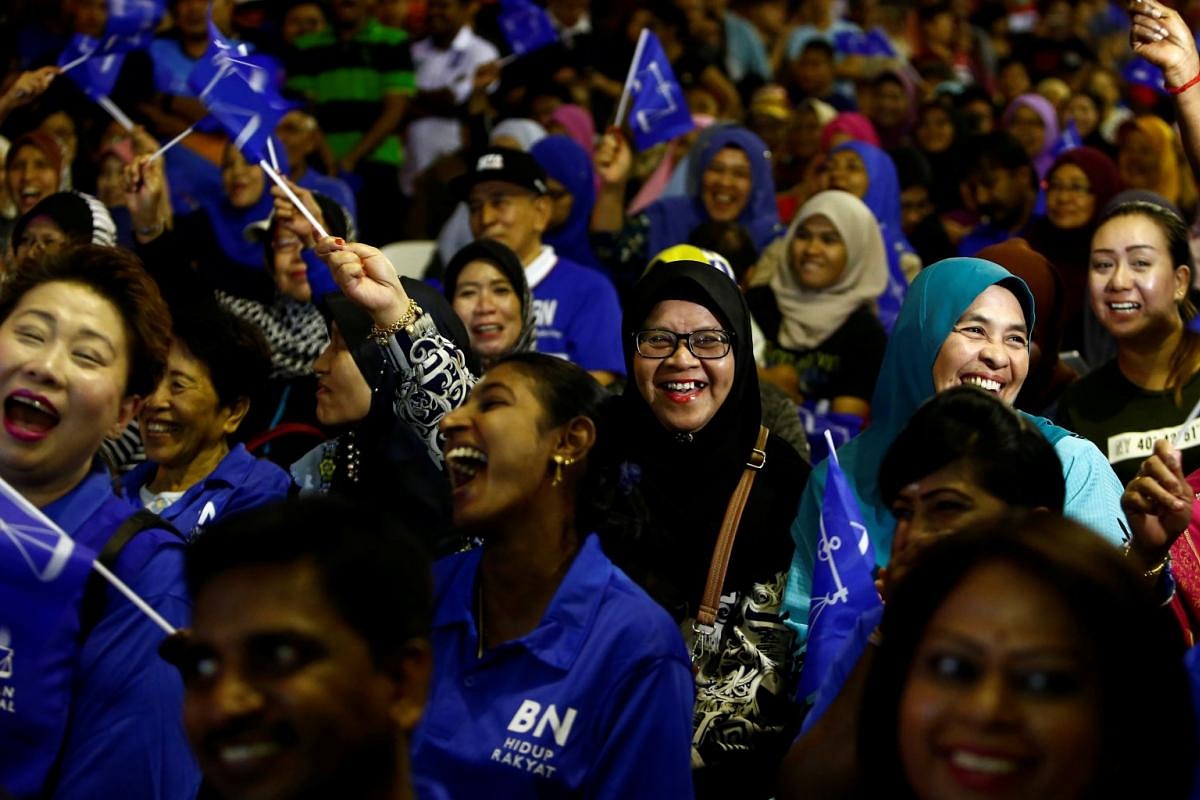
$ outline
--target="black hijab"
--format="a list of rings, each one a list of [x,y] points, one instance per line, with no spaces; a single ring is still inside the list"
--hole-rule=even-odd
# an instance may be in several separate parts
[[[635,494],[642,515],[605,543],[610,556],[680,619],[694,614],[704,586],[717,536],[729,501],[757,439],[762,414],[748,308],[735,283],[713,266],[695,260],[654,263],[634,286],[623,324],[623,345],[630,382],[617,402],[608,457],[616,463],[618,487],[629,496]],[[633,368],[636,351],[634,336],[656,304],[665,300],[683,300],[705,306],[733,336],[734,375],[730,392],[708,424],[689,435],[670,432],[660,423],[639,391]],[[809,470],[792,447],[771,435],[767,448],[767,463],[757,477],[743,516],[725,583],[727,589],[743,590],[789,567],[792,549],[789,529]]]
[[[450,261],[442,276],[444,294],[447,301],[452,303],[456,292],[458,279],[463,269],[473,261],[483,261],[492,265],[508,280],[519,300],[521,307],[521,330],[513,346],[508,352],[525,352],[534,350],[536,327],[536,319],[531,291],[524,273],[524,268],[515,253],[502,243],[487,239],[478,239],[461,248]]]

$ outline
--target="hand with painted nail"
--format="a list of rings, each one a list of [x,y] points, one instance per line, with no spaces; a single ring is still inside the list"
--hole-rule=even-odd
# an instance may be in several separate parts
[[[1193,34],[1177,12],[1154,0],[1129,0],[1127,7],[1131,18],[1130,44],[1133,52],[1162,69],[1167,85],[1177,87],[1185,85],[1200,72],[1200,59]]]
[[[1156,441],[1152,455],[1143,462],[1136,477],[1130,482],[1122,496],[1121,503],[1132,528],[1131,552],[1138,556],[1147,570],[1161,562],[1178,536],[1187,529],[1192,519],[1194,495],[1182,471],[1180,451],[1173,449],[1166,439]]]
[[[409,298],[401,284],[394,267],[386,256],[376,248],[361,243],[347,242],[335,237],[326,237],[316,243],[315,252],[326,263],[344,295],[370,313],[375,324],[381,328],[386,328],[401,318],[408,308]]]

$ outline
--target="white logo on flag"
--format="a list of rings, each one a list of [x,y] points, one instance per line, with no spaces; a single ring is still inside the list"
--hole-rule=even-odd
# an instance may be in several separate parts
[[[0,627],[0,679],[4,679],[11,678],[14,671],[13,665],[14,657],[14,652],[11,646],[11,634],[7,628]]]
[[[846,604],[850,602],[849,590],[842,582],[834,554],[843,546],[841,536],[828,536],[823,516],[820,521],[821,538],[818,549],[819,560],[828,562],[830,573],[833,578],[835,590],[822,596],[812,598],[812,612],[809,622],[810,629],[815,626],[817,620],[826,607],[840,603]],[[867,530],[861,523],[849,520],[849,525],[858,535],[857,547],[864,557],[869,546]]]
[[[657,120],[672,114],[678,109],[671,87],[671,83],[663,78],[659,64],[655,61],[651,61],[645,70],[639,71],[635,77],[634,86],[636,92],[640,94],[648,81],[653,81],[653,91],[661,98],[661,102],[648,108],[641,108],[636,111],[635,116],[636,125],[644,134],[652,131]]]

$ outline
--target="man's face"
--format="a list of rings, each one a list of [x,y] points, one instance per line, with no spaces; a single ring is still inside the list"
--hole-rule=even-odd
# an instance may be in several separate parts
[[[525,265],[536,256],[541,243],[541,235],[547,229],[552,213],[552,203],[548,197],[536,195],[531,191],[515,184],[501,181],[484,181],[471,188],[468,198],[469,221],[473,237],[491,239],[501,242],[514,251]]]
[[[202,769],[222,797],[233,799],[363,796],[392,780],[404,735],[416,722],[424,700],[425,684],[403,669],[384,669],[375,663],[365,640],[332,608],[313,562],[236,567],[206,583],[195,599],[192,634],[178,661],[185,683],[183,722]]]
[[[1021,167],[1010,169],[994,166],[985,166],[968,175],[967,184],[980,214],[988,218],[995,224],[1005,227],[1013,227],[1020,222],[1032,191],[1028,180],[1027,167]]]

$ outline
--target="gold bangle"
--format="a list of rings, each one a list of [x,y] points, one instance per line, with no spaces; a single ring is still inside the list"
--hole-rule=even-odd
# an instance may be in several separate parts
[[[385,328],[381,328],[377,325],[372,325],[368,337],[381,346],[386,346],[390,338],[401,330],[411,334],[413,325],[418,317],[425,313],[413,298],[409,298],[408,305],[401,317]]]
[[[1160,561],[1148,570],[1144,571],[1143,576],[1148,579],[1156,579],[1171,565],[1171,556],[1169,550]],[[1132,548],[1132,542],[1126,542],[1123,549],[1123,555],[1129,558]]]

